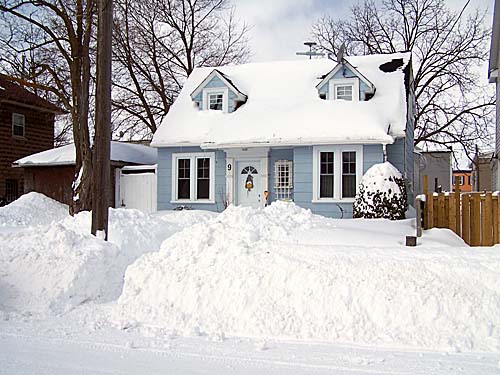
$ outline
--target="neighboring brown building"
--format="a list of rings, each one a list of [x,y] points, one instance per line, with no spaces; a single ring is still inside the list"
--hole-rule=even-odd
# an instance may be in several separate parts
[[[468,170],[454,170],[453,173],[453,181],[455,181],[455,177],[460,177],[460,191],[465,192],[471,192],[472,190],[472,180],[471,176],[472,172],[469,168]],[[455,190],[453,187],[453,191]]]
[[[55,114],[62,113],[59,108],[25,89],[19,85],[8,81],[4,75],[0,75],[0,201],[8,203],[18,198],[24,191],[23,171],[17,168],[10,167],[14,161],[31,154],[53,148]]]
[[[472,187],[473,191],[491,191],[495,190],[493,184],[493,173],[494,163],[492,163],[493,159],[493,152],[488,152],[486,153],[482,153],[476,154],[471,164],[472,172]]]
[[[24,170],[25,192],[35,191],[41,193],[62,203],[70,205],[72,197],[72,184],[75,167],[75,148],[73,143],[61,147],[31,155],[15,161],[14,165],[21,174]],[[136,170],[127,171],[126,174],[139,174],[151,171],[151,166],[157,163],[157,149],[144,145],[112,141],[110,150],[111,166],[111,186],[110,207],[116,207],[121,205],[119,200],[120,194],[120,186],[119,181],[121,168],[125,166],[138,166]],[[139,190],[137,194],[143,194]]]

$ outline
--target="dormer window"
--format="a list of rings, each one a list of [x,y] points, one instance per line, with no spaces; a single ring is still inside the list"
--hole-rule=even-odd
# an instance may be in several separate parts
[[[208,94],[209,108],[209,109],[214,110],[218,110],[222,111],[223,109],[223,93],[214,93],[212,94]]]
[[[204,88],[203,91],[203,110],[214,110],[221,111],[227,114],[229,106],[229,93],[227,88]]]
[[[334,78],[329,81],[329,90],[330,94],[329,96],[330,100],[359,101],[359,78],[346,78],[338,79]]]
[[[353,85],[347,85],[341,84],[343,85],[335,85],[335,99],[345,100],[352,101],[353,97]]]
[[[245,103],[248,97],[240,91],[233,83],[230,79],[221,72],[216,69],[214,69],[198,86],[191,94],[191,98],[197,105],[199,110],[211,110],[220,111],[224,113],[232,112]]]

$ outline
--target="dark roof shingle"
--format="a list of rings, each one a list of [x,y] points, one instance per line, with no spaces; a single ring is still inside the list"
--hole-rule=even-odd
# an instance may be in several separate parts
[[[0,73],[0,102],[5,101],[13,102],[17,103],[31,106],[62,114],[63,110],[57,106],[27,90],[20,85],[6,78],[8,77]]]

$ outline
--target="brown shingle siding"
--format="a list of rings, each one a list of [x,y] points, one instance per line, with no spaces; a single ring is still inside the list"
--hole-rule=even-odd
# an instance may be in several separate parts
[[[14,161],[23,157],[42,151],[53,148],[54,128],[54,113],[14,104],[0,102],[0,197],[5,197],[5,179],[18,179],[19,193],[23,194],[23,170],[19,168],[12,168],[11,166]],[[25,118],[25,133],[24,137],[12,136],[12,113],[24,114]]]

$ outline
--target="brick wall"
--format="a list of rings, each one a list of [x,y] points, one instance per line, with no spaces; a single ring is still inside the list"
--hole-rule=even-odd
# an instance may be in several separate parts
[[[29,155],[49,149],[53,148],[54,126],[54,113],[43,111],[27,107],[2,102],[0,105],[0,197],[6,197],[6,180],[13,180],[17,181],[18,187],[18,195],[22,194],[24,190],[23,171],[21,168],[12,168],[11,164],[16,160]],[[13,136],[12,131],[12,113],[18,113],[25,116],[25,132],[24,137]]]

